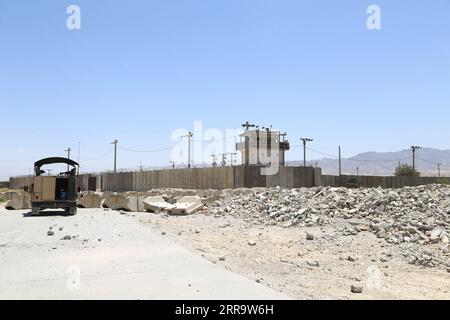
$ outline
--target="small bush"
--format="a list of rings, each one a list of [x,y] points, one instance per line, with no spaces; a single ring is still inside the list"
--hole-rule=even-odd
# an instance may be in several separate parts
[[[5,202],[8,200],[2,195],[0,195],[0,203]]]
[[[396,168],[395,172],[395,176],[400,176],[419,177],[420,175],[420,173],[411,166],[406,164],[402,164]]]
[[[449,180],[447,179],[438,179],[437,182],[437,184],[448,185],[449,185]]]

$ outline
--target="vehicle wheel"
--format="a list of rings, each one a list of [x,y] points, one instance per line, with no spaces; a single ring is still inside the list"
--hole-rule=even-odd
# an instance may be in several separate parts
[[[40,209],[39,207],[32,207],[31,215],[34,216],[35,216],[39,215]]]
[[[72,216],[77,214],[77,207],[75,206],[73,207],[71,207],[67,209],[66,208],[66,212],[67,214]]]

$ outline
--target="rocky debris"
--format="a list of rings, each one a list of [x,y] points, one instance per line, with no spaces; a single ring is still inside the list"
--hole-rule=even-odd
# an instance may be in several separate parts
[[[63,237],[62,240],[66,241],[71,240],[72,240],[72,237],[69,235],[67,235]]]
[[[47,236],[54,236],[54,231],[50,230],[47,232]]]
[[[313,241],[315,239],[314,235],[313,235],[310,233],[306,233],[306,240],[311,241]]]
[[[306,261],[306,264],[311,267],[320,267],[320,263],[317,261]]]
[[[366,188],[353,189],[334,187],[322,187],[293,189],[275,188],[264,188],[223,190],[221,197],[208,206],[208,213],[217,216],[229,215],[242,218],[255,224],[270,225],[279,225],[285,228],[296,227],[319,227],[333,223],[343,226],[338,231],[342,235],[351,237],[370,232],[390,245],[399,247],[404,256],[414,265],[429,267],[450,267],[450,250],[449,246],[450,228],[450,187],[445,185],[428,185],[415,187],[406,187],[398,189]],[[313,235],[309,234],[306,239],[311,240]]]
[[[84,192],[81,198],[77,200],[77,205],[84,208],[100,208],[102,205],[103,200],[101,195],[95,192],[89,191],[91,192]]]
[[[10,193],[10,199],[6,202],[5,207],[6,209],[15,210],[27,209],[31,209],[31,194],[29,193],[19,193],[14,192]]]
[[[352,285],[351,288],[351,292],[355,294],[359,294],[363,293],[363,288],[359,286],[356,286]]]
[[[256,241],[252,240],[248,240],[248,245],[251,246],[256,246]]]

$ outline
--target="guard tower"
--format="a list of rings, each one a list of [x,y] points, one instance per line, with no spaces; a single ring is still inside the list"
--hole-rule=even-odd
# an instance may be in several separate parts
[[[252,165],[265,165],[269,163],[268,159],[277,159],[278,163],[283,166],[285,165],[285,151],[289,151],[290,147],[289,142],[285,138],[287,134],[279,131],[273,130],[271,126],[269,128],[261,127],[251,124],[248,121],[241,125],[247,130],[239,136],[240,141],[236,144],[236,148],[241,154],[242,164],[247,166]]]

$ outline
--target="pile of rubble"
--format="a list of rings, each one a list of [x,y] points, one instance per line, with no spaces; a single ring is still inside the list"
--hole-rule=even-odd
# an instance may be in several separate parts
[[[402,248],[403,255],[413,264],[425,266],[445,266],[450,267],[449,242],[450,232],[450,187],[443,185],[429,185],[416,187],[407,187],[400,189],[384,189],[380,188],[364,189],[355,189],[328,187],[293,189],[285,189],[277,188],[242,191],[236,190],[223,195],[223,199],[217,201],[211,206],[210,213],[216,215],[228,214],[245,218],[255,222],[271,225],[278,224],[284,227],[308,227],[321,226],[337,222],[343,222],[342,235],[347,236],[356,235],[361,232],[372,232],[379,238],[385,239],[389,244],[398,245]]]

